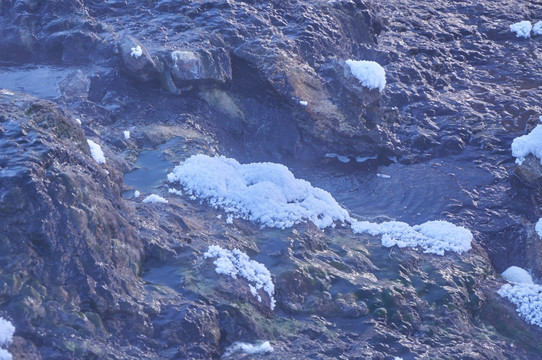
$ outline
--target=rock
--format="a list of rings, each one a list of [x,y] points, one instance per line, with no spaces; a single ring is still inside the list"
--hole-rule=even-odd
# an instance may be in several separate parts
[[[212,81],[223,83],[232,79],[232,73],[231,60],[228,52],[222,48],[217,49],[192,51],[184,50],[178,50],[172,51],[169,55],[171,64],[169,68],[174,82],[177,86],[182,87],[187,85],[187,83],[198,83]]]
[[[144,45],[132,36],[127,35],[120,38],[117,45],[120,56],[125,70],[129,76],[141,82],[148,82],[153,80],[157,80],[158,73],[157,70],[157,66]]]
[[[59,83],[59,88],[62,93],[66,98],[75,97],[87,98],[89,95],[89,93],[91,82],[87,75],[80,70],[77,71],[69,75]]]
[[[514,170],[514,174],[526,185],[535,189],[542,190],[542,166],[539,159],[534,156],[529,154],[525,159],[521,165],[516,166]]]

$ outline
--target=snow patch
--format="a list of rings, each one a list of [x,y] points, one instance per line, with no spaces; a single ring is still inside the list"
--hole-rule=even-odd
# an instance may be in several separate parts
[[[542,21],[537,21],[539,22],[535,23],[532,29],[533,33],[536,35],[542,35]]]
[[[106,162],[103,151],[102,150],[100,145],[89,139],[87,139],[87,142],[90,148],[91,154],[93,158],[97,163],[102,164]]]
[[[124,132],[123,130],[123,134],[125,139],[126,140],[130,139],[130,131],[126,130]]]
[[[299,104],[303,106],[307,106],[308,104],[308,102],[306,101],[299,101]]]
[[[172,188],[168,189],[168,192],[172,194],[178,195],[179,196],[183,196],[183,192],[180,190]]]
[[[230,347],[226,348],[223,357],[229,356],[239,351],[241,351],[247,354],[252,354],[250,355],[259,354],[264,354],[273,352],[274,350],[269,341],[267,341],[257,344],[253,344],[242,342],[234,342]]]
[[[516,33],[516,37],[518,37],[529,38],[532,27],[531,21],[525,20],[510,25],[510,30],[515,33]]]
[[[366,61],[346,60],[346,63],[349,67],[352,73],[360,82],[364,86],[370,89],[377,89],[377,88],[381,91],[383,90],[386,84],[385,71],[383,67],[376,62],[372,61]]]
[[[4,348],[10,345],[12,341],[14,332],[15,332],[15,328],[11,322],[0,317],[0,360],[12,360],[12,355]]]
[[[542,239],[542,218],[538,220],[535,226],[535,230],[539,237]]]
[[[389,179],[392,177],[389,175],[385,174],[377,173],[377,177],[383,178],[385,179]]]
[[[152,195],[148,195],[143,201],[143,203],[168,203],[168,201],[164,198],[156,194],[150,194]]]
[[[81,120],[79,118],[75,118],[75,120],[80,126],[82,124]]]
[[[174,168],[173,172],[168,175],[168,180],[172,183],[177,182],[181,184],[187,194],[208,201],[211,206],[222,209],[236,217],[259,223],[263,226],[271,227],[284,228],[306,221],[310,221],[320,228],[332,227],[335,221],[345,222],[350,220],[348,212],[340,206],[328,192],[312,186],[309,182],[296,178],[284,165],[272,163],[259,163],[241,164],[234,159],[223,157],[211,157],[204,155],[195,155]]]
[[[136,198],[140,196],[141,195],[140,191],[136,190],[134,192],[134,198]]]
[[[135,58],[137,59],[142,56],[143,52],[142,47],[138,45],[135,47],[133,47],[132,46],[130,55]]]
[[[350,162],[350,158],[346,155],[341,155],[333,153],[327,153],[323,156],[326,158],[335,158],[341,162],[343,163],[347,163]]]
[[[509,282],[513,283],[530,284],[534,284],[534,283],[531,276],[527,271],[522,268],[515,266],[511,266],[502,273],[502,276]]]
[[[387,247],[397,246],[401,248],[408,246],[415,248],[419,246],[423,248],[425,253],[431,253],[443,256],[445,251],[451,251],[462,253],[471,249],[471,242],[473,237],[470,231],[463,227],[455,225],[445,221],[429,221],[419,225],[411,226],[407,223],[396,221],[385,222],[378,224],[365,221],[353,221],[351,226],[354,233],[367,233],[374,236],[381,236],[382,245]]]
[[[513,156],[517,158],[515,162],[519,165],[523,163],[527,155],[531,154],[538,158],[542,163],[542,124],[539,124],[528,134],[519,137],[514,139],[511,146]]]
[[[520,316],[528,323],[542,327],[542,286],[536,284],[518,283],[513,284],[506,284],[501,287],[498,292],[499,295],[506,298],[514,304],[516,305],[516,310]]]
[[[219,274],[228,275],[235,279],[238,275],[248,280],[251,293],[261,302],[262,300],[256,290],[263,289],[269,295],[270,301],[270,307],[273,311],[275,307],[275,300],[273,296],[274,292],[274,285],[269,271],[264,265],[253,260],[249,259],[248,255],[237,249],[231,251],[223,248],[217,245],[211,245],[206,253],[204,253],[204,258],[218,258],[212,263],[216,266],[215,271]]]

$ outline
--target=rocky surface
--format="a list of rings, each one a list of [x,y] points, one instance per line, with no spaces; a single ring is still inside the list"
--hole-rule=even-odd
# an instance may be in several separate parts
[[[498,274],[512,264],[528,268],[538,280],[542,277],[542,242],[533,228],[540,215],[541,167],[534,157],[517,168],[510,152],[511,140],[533,128],[541,114],[541,37],[516,38],[508,26],[520,20],[540,21],[542,9],[536,2],[394,1],[149,1],[7,0],[0,5],[0,121],[0,315],[16,325],[15,340],[9,349],[15,359],[148,358],[219,358],[234,341],[270,341],[275,351],[266,358],[413,359],[539,359],[541,330],[520,320],[512,304],[496,293],[504,281]],[[474,249],[465,254],[427,255],[412,249],[383,248],[378,238],[356,235],[344,227],[322,231],[309,224],[283,230],[263,229],[239,219],[228,225],[225,214],[183,196],[171,195],[158,175],[195,153],[228,155],[243,161],[271,160],[288,164],[296,175],[328,190],[358,216],[391,217],[411,222],[444,219],[469,227],[475,236]],[[245,282],[216,274],[212,262],[202,255],[214,243],[229,249],[238,248],[267,267],[275,279],[276,310],[254,298]],[[387,87],[381,92],[362,87],[343,63],[348,59],[378,61],[387,71]],[[146,204],[133,191],[146,188],[168,198],[168,204]],[[104,149],[106,164],[95,163],[85,139],[95,140]],[[350,164],[322,158],[326,152],[349,156]],[[136,167],[150,167],[145,176],[122,177]],[[235,353],[227,358],[244,358],[247,354]],[[357,164],[355,156],[368,160]]]

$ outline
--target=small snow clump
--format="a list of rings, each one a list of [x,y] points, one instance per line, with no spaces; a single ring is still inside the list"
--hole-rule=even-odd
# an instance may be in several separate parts
[[[458,253],[462,253],[471,249],[471,242],[473,237],[470,231],[463,227],[455,225],[445,221],[429,221],[419,225],[411,226],[407,223],[396,221],[385,222],[378,224],[365,221],[357,221],[353,220],[351,225],[352,229],[355,233],[367,233],[374,236],[381,236],[382,245],[386,247],[391,247],[396,245],[401,248],[408,246],[414,248],[419,246],[423,248],[425,253],[431,253],[443,256],[445,251],[454,251]]]
[[[299,101],[299,104],[303,106],[307,106],[308,104],[308,102],[306,101]]]
[[[175,188],[171,188],[167,190],[169,191],[168,192],[172,194],[174,194],[178,196],[183,196],[183,192],[181,190],[173,189]]]
[[[153,194],[149,195],[141,202],[146,203],[168,203],[168,201],[164,198],[156,194]]]
[[[90,148],[91,154],[93,158],[97,163],[102,164],[106,162],[103,151],[99,145],[93,141],[88,139],[87,142]]]
[[[259,223],[263,226],[282,228],[290,227],[304,221],[310,221],[320,228],[332,227],[335,221],[345,222],[351,220],[348,212],[340,206],[328,192],[312,186],[309,182],[296,178],[284,165],[273,163],[259,163],[241,164],[234,159],[223,157],[212,157],[204,155],[194,155],[176,167],[167,177],[170,183],[179,182],[187,194],[209,202],[212,207],[224,209],[228,213],[240,218]]]
[[[10,345],[12,341],[14,332],[15,332],[15,328],[11,322],[0,317],[0,360],[11,360],[12,356],[4,347]]]
[[[239,351],[241,351],[247,354],[253,355],[254,354],[264,354],[273,352],[274,350],[269,341],[266,341],[259,344],[254,345],[249,343],[241,342],[234,342],[232,345],[225,349],[224,357],[229,356]]]
[[[514,139],[511,146],[513,156],[516,157],[515,164],[521,165],[524,161],[527,155],[531,154],[540,160],[542,165],[542,124],[539,124],[528,134],[519,137]]]
[[[499,295],[506,298],[514,304],[516,305],[516,310],[520,316],[528,323],[542,327],[542,286],[536,284],[517,283],[513,284],[506,284],[501,287],[498,292]]]
[[[130,131],[126,130],[124,131],[123,132],[124,137],[126,140],[130,139]]]
[[[377,88],[381,91],[383,90],[386,84],[385,71],[383,67],[376,62],[372,61],[366,61],[346,60],[346,64],[349,66],[352,73],[360,82],[364,86],[370,89],[377,89]]]
[[[516,37],[518,37],[529,38],[532,27],[531,21],[525,20],[510,25],[510,30],[515,33],[516,33]]]
[[[136,198],[140,196],[141,195],[140,191],[136,190],[134,192],[134,197]]]
[[[530,284],[534,284],[534,283],[531,276],[527,271],[522,268],[515,266],[511,266],[502,273],[502,276],[509,282],[513,283]]]
[[[130,55],[135,58],[137,59],[142,56],[143,52],[141,46],[137,45],[136,47],[133,47],[132,46]]]
[[[538,21],[533,27],[532,30],[535,35],[542,35],[542,21]]]
[[[235,279],[239,275],[249,281],[249,288],[252,294],[260,303],[262,299],[258,292],[259,289],[263,289],[270,297],[270,307],[273,311],[275,307],[275,300],[273,296],[274,292],[274,285],[272,281],[271,275],[267,268],[262,264],[249,259],[248,255],[237,249],[231,251],[223,248],[217,245],[211,245],[206,253],[204,253],[204,258],[218,258],[213,262],[216,267],[215,270],[218,274],[228,275]]]
[[[81,118],[75,118],[75,120],[80,126],[82,123],[80,119]]]

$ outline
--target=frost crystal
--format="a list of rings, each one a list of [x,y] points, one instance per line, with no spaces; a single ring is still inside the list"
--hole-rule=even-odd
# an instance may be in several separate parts
[[[5,320],[5,319],[0,317],[0,360],[12,360],[12,356],[6,349],[2,348],[11,344],[14,332],[15,332],[15,328],[10,321]]]
[[[148,195],[143,201],[143,203],[168,203],[168,201],[164,198],[156,194],[150,194],[152,195]]]
[[[262,264],[249,259],[249,256],[237,249],[231,251],[223,248],[217,245],[212,245],[204,255],[204,259],[211,258],[218,258],[213,262],[216,267],[215,270],[218,274],[228,275],[235,279],[239,275],[249,281],[249,288],[253,296],[257,298],[260,303],[262,299],[258,293],[258,289],[262,289],[270,296],[270,307],[273,311],[275,307],[275,300],[273,296],[274,292],[274,285],[272,281],[271,275],[267,268]]]
[[[530,21],[525,20],[525,21],[518,22],[511,25],[510,26],[510,30],[515,33],[516,33],[516,37],[518,37],[529,38],[532,27],[532,25]]]
[[[285,228],[304,221],[310,221],[320,228],[331,227],[335,221],[345,222],[350,219],[347,211],[341,207],[329,193],[321,189],[314,187],[307,181],[296,178],[284,165],[271,163],[261,163],[241,164],[234,159],[222,157],[211,157],[204,155],[194,155],[176,167],[167,177],[170,182],[177,182],[181,184],[188,195],[208,201],[212,207],[223,209],[234,216],[262,224],[263,226]]]
[[[235,342],[225,350],[224,357],[229,356],[239,351],[241,351],[247,354],[261,354],[270,353],[274,351],[274,350],[269,341],[265,341],[265,342],[255,345],[249,343],[241,342]]]
[[[527,155],[531,154],[540,160],[542,165],[542,124],[535,127],[529,134],[525,135],[519,137],[514,139],[511,146],[513,156],[516,157],[516,163],[521,166]]]
[[[521,317],[528,323],[542,327],[542,286],[535,284],[517,283],[515,284],[506,284],[502,286],[498,292],[499,295],[506,298],[516,305],[516,310]]]
[[[391,247],[396,245],[401,248],[408,246],[414,248],[420,246],[428,253],[443,255],[445,251],[453,251],[462,253],[471,249],[471,242],[473,237],[470,231],[463,227],[455,225],[445,221],[429,221],[420,225],[411,226],[407,223],[396,221],[385,222],[380,224],[373,223],[365,221],[353,221],[351,226],[354,233],[367,233],[374,236],[382,236],[382,245],[386,247]]]
[[[87,140],[87,142],[90,148],[91,154],[93,158],[97,163],[102,164],[106,162],[104,155],[104,154],[101,148],[98,144],[91,140]]]
[[[352,73],[360,82],[364,86],[370,89],[377,89],[377,88],[381,91],[383,90],[386,84],[385,71],[383,67],[377,63],[373,61],[365,61],[347,60],[346,63],[349,66]]]
[[[132,46],[130,55],[135,58],[137,59],[142,56],[143,52],[141,46],[137,45],[136,47],[133,47]]]

